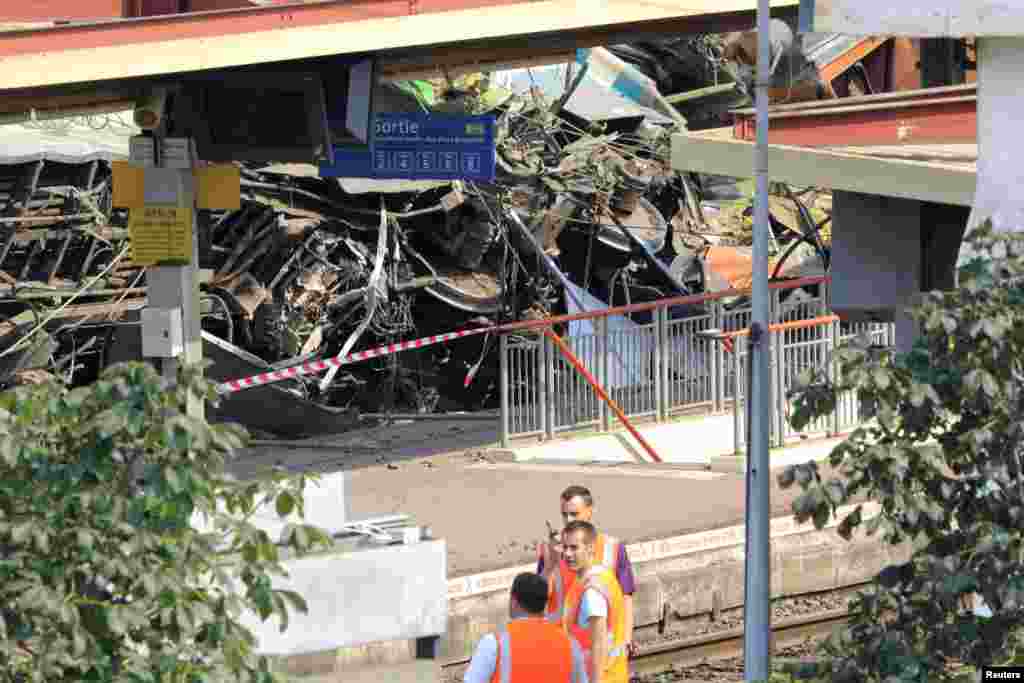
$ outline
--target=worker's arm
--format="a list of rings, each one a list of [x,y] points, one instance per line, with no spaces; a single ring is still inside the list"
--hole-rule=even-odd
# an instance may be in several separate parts
[[[573,637],[568,637],[571,645],[573,663],[569,683],[589,683],[589,676],[586,667],[586,658],[578,641]]]
[[[547,524],[548,534],[547,541],[541,544],[537,573],[547,579],[551,573],[558,565],[561,558],[557,547],[560,540],[560,536],[551,525],[549,521]]]
[[[589,619],[591,642],[591,669],[588,676],[592,682],[601,682],[601,675],[605,668],[608,651],[608,628],[606,616],[594,616]]]
[[[496,670],[498,653],[497,641],[493,634],[485,634],[479,642],[463,678],[463,683],[490,683]]]

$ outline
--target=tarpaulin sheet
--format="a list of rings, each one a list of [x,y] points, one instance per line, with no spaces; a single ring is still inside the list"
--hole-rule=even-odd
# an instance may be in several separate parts
[[[623,315],[613,315],[606,318],[608,326],[608,377],[603,385],[606,390],[627,387],[636,387],[654,381],[651,370],[655,346],[652,331],[646,330]],[[594,319],[569,322],[569,343],[574,352],[584,363],[593,362],[594,357],[589,351],[595,348],[586,338],[597,335]],[[575,296],[566,297],[569,314],[598,311],[609,308],[606,304],[576,285],[570,283],[566,284]],[[600,379],[596,367],[588,367],[592,374]],[[580,309],[576,301],[581,302],[586,310]]]

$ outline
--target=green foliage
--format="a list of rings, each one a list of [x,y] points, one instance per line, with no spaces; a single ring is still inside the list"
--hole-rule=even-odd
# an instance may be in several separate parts
[[[956,660],[975,667],[1008,661],[1019,650],[1024,622],[1024,430],[1024,290],[1019,283],[1024,270],[1024,244],[1018,236],[993,233],[988,225],[973,233],[969,241],[978,257],[960,271],[960,288],[947,293],[932,292],[911,312],[922,328],[922,337],[909,354],[879,353],[856,343],[839,350],[841,384],[832,387],[819,376],[807,375],[792,422],[798,428],[834,405],[836,393],[850,391],[872,409],[876,419],[854,431],[829,457],[839,477],[825,481],[815,463],[788,468],[778,478],[784,488],[798,483],[803,491],[794,504],[795,517],[823,526],[840,505],[865,498],[879,502],[882,513],[866,521],[860,507],[841,521],[838,532],[848,539],[858,527],[890,544],[913,541],[914,555],[905,565],[888,567],[878,575],[873,591],[862,593],[851,606],[851,625],[825,647],[833,657],[830,675],[836,681],[928,682],[958,679],[948,666]],[[979,593],[994,612],[991,618],[977,617],[963,607],[963,597]]]
[[[296,518],[285,533],[295,553],[330,544],[326,534],[301,522],[304,478],[286,478],[276,473],[260,481],[239,482],[228,475],[224,465],[243,442],[245,432],[232,426],[214,426],[185,414],[188,400],[215,400],[216,394],[196,368],[184,368],[173,386],[143,363],[111,367],[95,384],[68,392],[56,383],[20,388],[0,395],[0,681],[62,682],[201,683],[224,680],[273,683],[268,660],[255,655],[253,635],[238,621],[244,611],[254,611],[264,620],[276,615],[285,629],[289,609],[306,609],[301,595],[273,589],[272,578],[284,574],[277,544],[249,521],[260,506],[273,506],[280,515]],[[206,515],[206,523],[191,524],[196,513]]]

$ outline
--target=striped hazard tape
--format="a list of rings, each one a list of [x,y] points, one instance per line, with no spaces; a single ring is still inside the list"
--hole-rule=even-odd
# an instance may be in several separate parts
[[[215,388],[219,394],[234,393],[245,389],[277,382],[301,376],[319,373],[333,367],[338,367],[356,362],[393,354],[406,350],[422,348],[465,337],[496,331],[499,327],[492,326],[451,332],[382,346],[340,356],[308,362],[294,366],[221,383]]]

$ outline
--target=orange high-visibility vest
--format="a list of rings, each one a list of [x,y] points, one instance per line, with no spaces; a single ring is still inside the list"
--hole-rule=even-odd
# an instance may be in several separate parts
[[[578,623],[583,593],[589,588],[594,588],[604,597],[608,605],[608,654],[602,670],[600,680],[592,683],[629,683],[628,656],[626,649],[625,613],[624,595],[613,572],[605,567],[594,567],[583,580],[577,580],[567,592],[563,615],[563,627],[582,647],[589,672],[592,653],[591,634],[589,628],[580,628]]]
[[[579,654],[579,645],[566,635],[563,629],[538,617],[511,621],[504,630],[496,635],[498,646],[497,664],[490,683],[569,683],[583,679],[574,665],[574,650]],[[577,660],[582,661],[582,655]]]
[[[568,566],[563,558],[557,567],[549,576],[549,596],[545,614],[546,618],[553,623],[560,623],[562,619],[562,610],[567,592],[575,581],[575,574]],[[619,552],[619,541],[615,537],[599,533],[595,543],[595,564],[609,568],[615,573]]]

